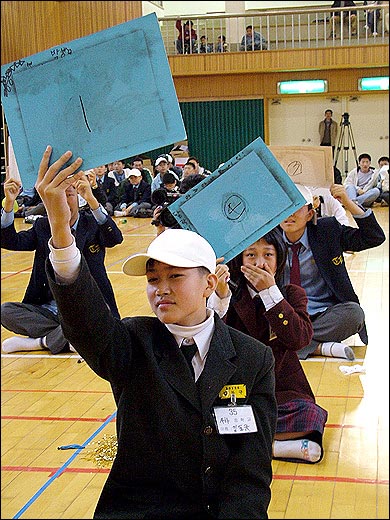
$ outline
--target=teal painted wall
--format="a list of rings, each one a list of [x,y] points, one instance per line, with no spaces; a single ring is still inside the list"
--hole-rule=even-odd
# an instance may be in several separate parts
[[[252,99],[248,100],[211,101],[199,102],[184,102],[180,104],[183,119],[187,133],[189,150],[190,154],[195,156],[200,160],[200,164],[211,171],[217,169],[219,165],[232,157],[259,136],[264,139],[264,107],[262,99]],[[154,160],[162,153],[167,153],[172,148],[173,144],[143,154]]]

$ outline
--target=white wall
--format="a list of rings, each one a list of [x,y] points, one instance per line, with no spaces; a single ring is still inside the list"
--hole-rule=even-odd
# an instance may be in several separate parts
[[[154,3],[149,1],[142,1],[142,15],[144,16],[151,13],[151,12],[155,12],[157,16],[158,17],[162,17],[166,14],[163,9]]]
[[[190,1],[186,2],[174,1],[163,1],[164,10],[163,8],[164,14],[162,16],[187,15],[198,15],[216,13],[225,13],[225,1]],[[315,1],[312,1],[245,1],[245,10],[262,9],[267,8],[269,9],[287,7],[286,8],[302,7],[325,6],[330,6],[333,2],[321,0]],[[356,2],[358,6],[363,2]]]

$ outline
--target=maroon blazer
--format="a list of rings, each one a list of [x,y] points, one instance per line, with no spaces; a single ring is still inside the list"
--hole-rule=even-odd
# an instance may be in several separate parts
[[[246,285],[243,289],[241,299],[230,304],[228,311],[223,319],[228,325],[253,337],[272,347],[275,360],[276,398],[279,406],[293,399],[302,398],[315,402],[315,398],[296,352],[303,347],[309,344],[313,335],[312,324],[307,309],[307,298],[305,290],[299,286],[291,284],[286,287],[286,298],[266,312],[263,303],[257,311]]]

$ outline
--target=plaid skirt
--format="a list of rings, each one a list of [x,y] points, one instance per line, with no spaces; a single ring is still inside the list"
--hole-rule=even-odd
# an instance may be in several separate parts
[[[278,415],[277,420],[276,433],[306,432],[310,431],[314,431],[320,434],[316,436],[322,440],[322,436],[329,412],[311,401],[303,399],[295,399],[278,406]]]

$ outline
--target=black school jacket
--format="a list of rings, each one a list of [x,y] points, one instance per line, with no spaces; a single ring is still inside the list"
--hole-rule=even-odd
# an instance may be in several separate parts
[[[96,374],[110,382],[117,407],[118,452],[96,508],[95,518],[203,519],[207,518],[234,519],[267,518],[272,474],[272,442],[275,431],[277,409],[275,397],[274,361],[271,349],[258,341],[226,325],[216,316],[214,333],[204,369],[196,385],[173,336],[156,317],[113,318],[103,301],[83,258],[81,271],[75,282],[69,285],[54,284],[50,261],[47,265],[50,286],[58,305],[64,334]],[[225,385],[246,385],[246,397],[237,400],[238,404],[248,403],[252,405],[258,429],[257,433],[220,435],[217,431],[212,412],[215,405],[226,406],[229,401],[218,396]]]
[[[1,229],[1,247],[12,251],[35,251],[31,276],[22,302],[40,305],[50,302],[53,298],[49,288],[45,268],[45,262],[49,255],[48,242],[51,236],[51,231],[48,218],[43,217],[36,220],[31,228],[17,232],[13,224]],[[78,223],[75,236],[77,245],[84,256],[90,268],[91,272],[103,294],[106,301],[114,314],[120,318],[112,286],[107,274],[104,263],[106,247],[113,247],[123,241],[122,233],[110,216],[104,224],[99,225],[93,215],[88,212],[80,211]]]

